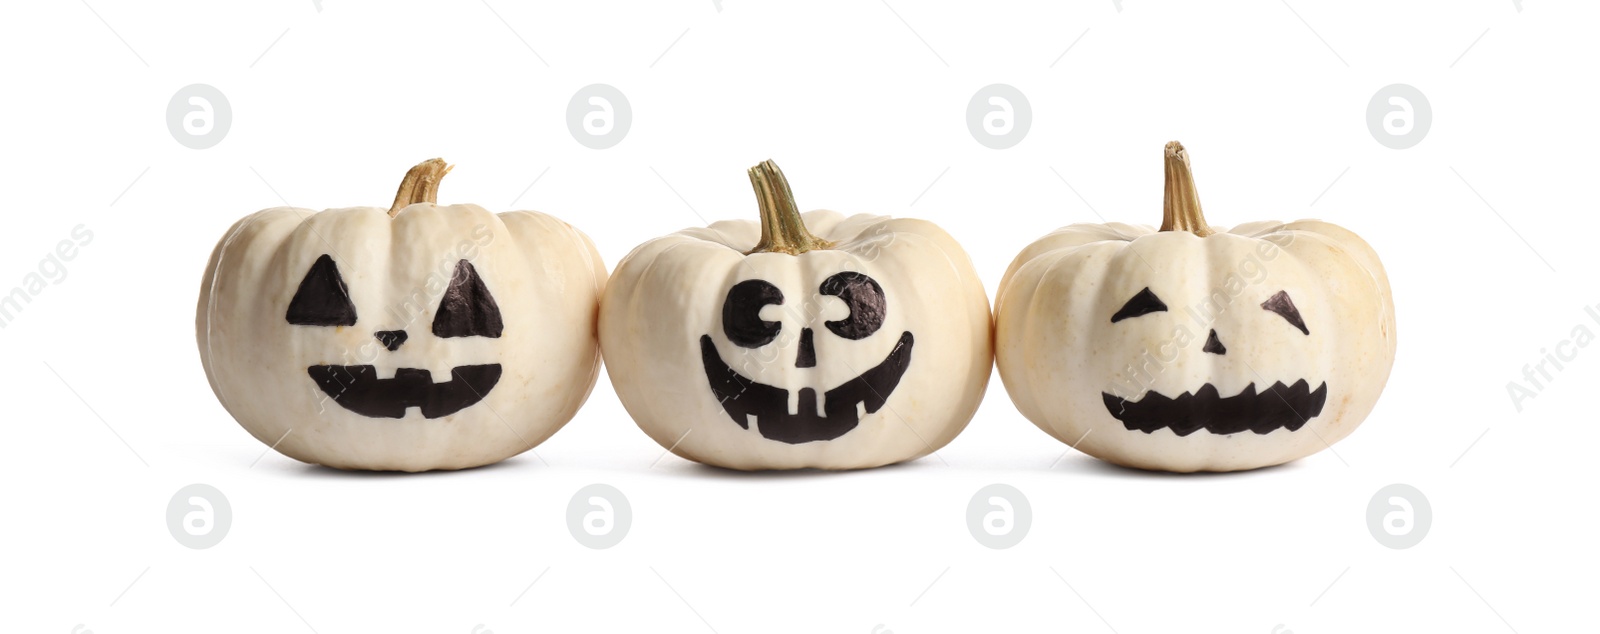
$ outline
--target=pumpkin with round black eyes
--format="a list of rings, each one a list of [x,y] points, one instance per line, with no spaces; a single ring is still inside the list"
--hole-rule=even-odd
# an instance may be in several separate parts
[[[735,469],[866,468],[913,459],[937,450],[961,432],[977,408],[992,368],[990,312],[983,287],[967,255],[947,233],[927,221],[820,211],[799,213],[783,174],[769,160],[748,171],[760,205],[761,221],[724,221],[659,238],[639,246],[617,266],[601,304],[600,335],[609,375],[630,416],[658,443],[684,458]]]
[[[1116,223],[1070,225],[1025,247],[1006,272],[996,296],[996,359],[1004,384],[1018,409],[1045,432],[1090,455],[1125,466],[1168,471],[1232,471],[1280,464],[1315,453],[1350,434],[1372,410],[1389,376],[1396,346],[1394,308],[1386,275],[1375,251],[1354,233],[1322,221],[1252,222],[1229,229],[1210,227],[1203,218],[1186,151],[1176,141],[1166,146],[1164,220],[1160,229]]]
[[[391,208],[359,207],[321,211],[282,207],[257,212],[237,222],[217,244],[205,272],[197,312],[197,340],[208,379],[222,406],[254,437],[293,459],[340,468],[413,471],[468,468],[496,462],[530,449],[564,426],[586,399],[598,375],[599,359],[595,317],[607,272],[587,236],[554,217],[526,210],[494,214],[476,205],[437,205],[438,182],[450,168],[435,158],[408,171]]]

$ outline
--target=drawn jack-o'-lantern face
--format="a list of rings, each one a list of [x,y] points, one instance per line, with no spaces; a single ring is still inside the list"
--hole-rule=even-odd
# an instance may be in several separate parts
[[[341,468],[413,471],[466,468],[492,463],[531,449],[562,427],[585,401],[599,371],[595,315],[606,278],[604,267],[588,238],[557,218],[528,210],[494,214],[476,205],[435,205],[434,196],[446,166],[435,159],[412,169],[390,209],[364,206],[320,211],[276,207],[243,218],[219,241],[206,272],[197,313],[197,339],[208,378],[221,404],[253,437],[294,459]]]
[[[923,220],[861,215],[847,217],[827,210],[799,213],[782,173],[769,161],[751,169],[762,221],[723,221],[658,238],[636,248],[614,271],[601,307],[600,332],[608,373],[625,408],[641,428],[666,449],[691,460],[734,469],[869,468],[924,456],[949,442],[971,420],[991,372],[991,324],[986,295],[967,255],[946,232]]]
[[[497,385],[503,371],[500,363],[453,366],[449,381],[435,383],[425,368],[396,368],[393,378],[379,379],[374,365],[312,365],[307,370],[310,377],[325,394],[343,408],[368,417],[403,418],[408,408],[417,407],[425,418],[434,419],[451,414],[478,403]],[[504,328],[498,305],[468,259],[460,259],[436,309],[431,334],[439,338],[478,337],[500,338]],[[287,308],[286,319],[290,324],[317,327],[359,327],[360,321],[344,281],[330,255],[324,254],[312,265]],[[395,352],[410,339],[408,332],[403,330],[374,330],[373,336],[388,352]]]
[[[746,430],[753,424],[764,438],[792,444],[832,440],[854,430],[862,416],[877,412],[891,396],[911,362],[914,336],[906,329],[885,359],[824,393],[820,413],[814,387],[798,387],[798,410],[790,414],[790,389],[764,384],[742,375],[722,358],[711,335],[701,336],[702,361],[710,387],[731,419]],[[761,318],[761,312],[769,306],[782,306],[786,297],[776,285],[758,278],[734,284],[722,305],[722,329],[727,341],[741,348],[758,350],[772,344],[781,335],[782,323]],[[883,287],[866,274],[844,271],[827,278],[818,289],[818,298],[835,298],[847,307],[845,318],[823,322],[826,331],[846,341],[859,341],[872,337],[882,328],[888,308]],[[816,353],[814,328],[801,328],[793,358],[794,368],[814,368],[820,363]]]
[[[1352,232],[1323,221],[1253,222],[1225,229],[1204,222],[1187,152],[1174,142],[1164,150],[1166,186],[1161,228],[1116,223],[1066,226],[1025,247],[1006,272],[996,297],[998,369],[1018,410],[1057,439],[1095,457],[1126,466],[1183,472],[1244,470],[1279,464],[1317,453],[1350,434],[1376,405],[1392,365],[1396,343],[1394,305],[1382,265],[1373,249]]]
[[[1221,396],[1217,387],[1209,381],[1196,389],[1171,397],[1151,389],[1136,401],[1110,392],[1102,392],[1102,399],[1108,412],[1129,430],[1152,433],[1164,428],[1181,437],[1201,431],[1212,434],[1234,434],[1248,431],[1257,434],[1267,434],[1280,429],[1296,432],[1323,411],[1328,391],[1327,382],[1321,381],[1314,390],[1307,379],[1300,378],[1286,386],[1280,379],[1259,390],[1255,381],[1248,382],[1244,388],[1230,396]],[[1111,323],[1168,311],[1166,304],[1146,286],[1110,318]],[[1260,308],[1281,318],[1290,327],[1309,337],[1310,332],[1288,292],[1280,290],[1261,303]],[[1227,355],[1227,347],[1214,327],[1209,333],[1200,351],[1204,355]]]

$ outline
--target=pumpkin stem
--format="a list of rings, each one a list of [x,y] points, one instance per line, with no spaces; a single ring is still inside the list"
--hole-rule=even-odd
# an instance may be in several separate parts
[[[437,203],[437,196],[441,180],[452,168],[442,158],[433,158],[418,164],[409,170],[404,177],[388,214],[392,218],[407,206],[417,203]]]
[[[1211,235],[1214,231],[1208,226],[1204,219],[1187,152],[1179,142],[1173,141],[1165,145],[1165,184],[1162,231],[1188,231],[1200,237]]]
[[[775,252],[796,255],[812,250],[830,248],[832,244],[810,233],[804,224],[787,180],[776,164],[768,160],[748,169],[748,174],[757,196],[761,217],[761,236],[757,245],[749,253],[760,253]]]

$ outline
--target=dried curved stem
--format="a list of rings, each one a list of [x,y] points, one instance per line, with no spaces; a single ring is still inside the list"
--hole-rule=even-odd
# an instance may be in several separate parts
[[[770,159],[749,169],[748,174],[757,196],[761,217],[761,236],[757,245],[748,253],[762,253],[773,252],[797,255],[812,250],[829,248],[833,244],[810,233],[805,226],[787,181],[782,172]]]
[[[404,177],[388,214],[392,218],[408,205],[418,203],[437,203],[437,196],[441,179],[453,168],[440,158],[433,158],[418,164],[409,170]]]
[[[1187,152],[1179,142],[1173,141],[1165,145],[1165,184],[1162,231],[1188,231],[1200,237],[1211,235],[1214,231],[1208,226],[1204,219]]]

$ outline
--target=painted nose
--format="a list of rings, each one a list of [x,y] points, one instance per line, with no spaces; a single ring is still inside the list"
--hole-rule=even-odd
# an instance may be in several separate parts
[[[407,340],[408,336],[406,332],[402,330],[395,330],[391,331],[379,331],[374,334],[375,338],[389,351],[395,351]]]
[[[1221,343],[1216,331],[1212,329],[1206,342],[1203,347],[1203,352],[1221,355],[1226,355],[1226,347]]]
[[[816,361],[813,340],[813,330],[806,328],[801,331],[799,343],[799,350],[797,354],[796,367],[801,368],[808,368],[816,366]]]

